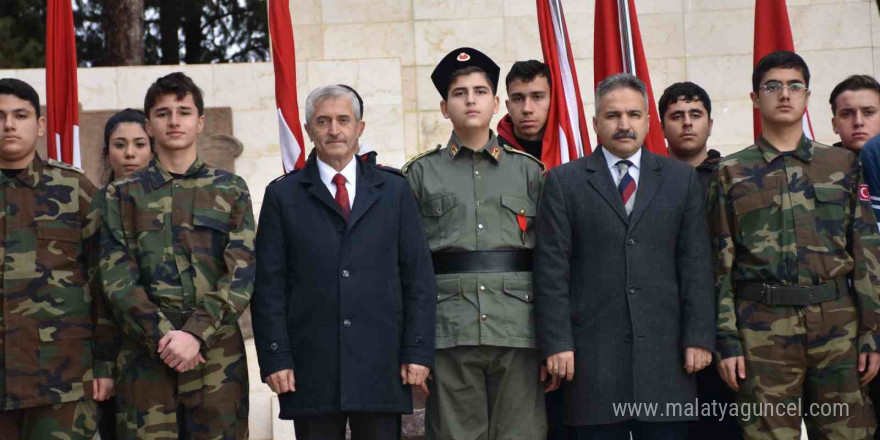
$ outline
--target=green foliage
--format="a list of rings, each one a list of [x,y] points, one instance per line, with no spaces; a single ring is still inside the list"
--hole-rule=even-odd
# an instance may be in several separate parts
[[[266,0],[144,0],[144,28],[144,64],[189,63],[258,62],[269,60],[267,9]],[[1,0],[0,5],[0,68],[39,68],[45,65],[45,30],[46,0]],[[107,66],[104,28],[104,21],[112,18],[104,15],[104,2],[117,0],[73,0],[78,62],[80,66]],[[163,38],[180,48],[177,54],[161,52]],[[160,29],[175,29],[172,35],[163,35]]]

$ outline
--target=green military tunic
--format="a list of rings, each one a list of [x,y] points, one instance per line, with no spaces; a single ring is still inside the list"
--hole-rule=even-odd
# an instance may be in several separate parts
[[[431,393],[426,403],[426,435],[429,440],[457,438],[479,438],[490,431],[500,438],[543,440],[546,436],[543,385],[538,381],[540,361],[536,346],[532,271],[448,273],[436,273],[437,288],[435,369],[429,385]],[[527,154],[501,145],[491,131],[489,141],[479,149],[467,148],[453,134],[445,149],[439,147],[412,160],[402,170],[414,190],[428,241],[438,270],[437,256],[460,260],[467,257],[457,253],[480,251],[529,251],[535,244],[535,219],[542,183],[543,164]],[[470,264],[485,262],[486,254],[480,254]],[[460,408],[473,408],[465,416]]]
[[[104,219],[101,235],[102,250],[100,272],[104,290],[124,332],[119,362],[117,427],[122,436],[149,438],[177,432],[178,422],[192,434],[197,431],[224,438],[243,438],[247,431],[247,370],[243,342],[237,319],[250,302],[254,280],[254,222],[249,191],[242,178],[210,166],[197,159],[183,175],[173,175],[156,159],[145,168],[107,186],[103,205]],[[156,352],[159,341],[168,332],[175,329],[187,331],[202,341],[202,354],[207,362],[187,372],[178,374],[164,365]],[[185,407],[184,420],[178,421],[178,406]]]
[[[433,150],[413,159],[402,169],[414,191],[432,253],[445,252],[532,249],[535,242],[534,222],[542,181],[543,165],[531,156],[508,147],[499,146],[497,137],[493,134],[487,144],[477,151],[463,146],[453,133],[446,147]],[[470,345],[488,345],[505,347],[536,348],[532,278],[531,272],[478,273],[437,275],[436,349]],[[519,223],[524,221],[526,230],[522,231]]]
[[[864,183],[858,158],[846,149],[828,147],[803,137],[794,151],[783,154],[761,136],[755,144],[722,160],[709,192],[716,258],[716,292],[718,304],[717,343],[720,358],[745,356],[746,379],[741,381],[737,402],[752,405],[796,405],[801,401],[826,405],[848,405],[832,414],[810,414],[806,403],[802,408],[805,414],[761,414],[741,420],[746,439],[800,439],[801,415],[805,418],[810,438],[870,439],[875,425],[870,401],[860,384],[856,366],[858,353],[877,350],[877,338],[880,322],[880,240],[868,197],[858,197]],[[844,294],[838,298],[801,306],[781,305],[743,298],[746,283],[792,286],[818,286],[831,282]]]

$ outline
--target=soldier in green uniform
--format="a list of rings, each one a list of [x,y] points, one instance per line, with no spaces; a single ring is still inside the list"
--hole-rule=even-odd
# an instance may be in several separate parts
[[[784,50],[766,55],[754,69],[752,100],[761,115],[763,132],[754,145],[723,159],[709,192],[716,258],[716,292],[718,304],[717,341],[721,377],[736,392],[740,421],[747,439],[800,439],[801,418],[805,421],[810,439],[870,439],[876,424],[864,386],[877,374],[880,358],[877,352],[880,317],[880,238],[867,196],[859,193],[864,184],[859,161],[853,152],[812,142],[803,132],[802,120],[809,98],[809,70],[802,57]]]
[[[204,163],[197,156],[197,137],[204,124],[202,94],[193,81],[182,73],[174,73],[158,79],[148,90],[145,100],[148,133],[154,138],[157,157],[145,168],[108,185],[104,201],[100,269],[104,291],[124,332],[119,358],[117,424],[119,439],[247,439],[248,391],[246,358],[238,318],[251,299],[254,279],[254,223],[249,192],[242,178]]]
[[[96,430],[96,400],[104,400],[112,393],[115,352],[114,339],[115,327],[99,291],[95,276],[98,245],[94,219],[88,215],[95,188],[79,169],[53,160],[44,161],[35,152],[37,140],[45,132],[45,118],[41,117],[38,94],[29,84],[9,78],[0,80],[0,235],[1,266],[0,279],[0,394],[3,406],[0,412],[0,439],[40,439],[61,438],[77,440],[91,440]]]
[[[473,48],[459,48],[449,53],[432,72],[432,79],[442,98],[441,109],[445,117],[452,121],[453,131],[445,149],[438,147],[413,159],[402,170],[414,191],[432,254],[437,283],[436,354],[433,380],[429,382],[430,395],[426,403],[426,437],[433,440],[471,438],[538,440],[546,435],[541,359],[536,349],[532,278],[532,250],[535,242],[534,221],[542,180],[543,165],[528,154],[500,145],[489,124],[500,103],[496,95],[499,67],[485,55]]]

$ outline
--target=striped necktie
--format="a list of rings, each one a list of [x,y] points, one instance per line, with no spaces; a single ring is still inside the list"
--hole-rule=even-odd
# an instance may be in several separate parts
[[[631,214],[633,209],[635,198],[635,194],[637,187],[636,183],[628,171],[633,164],[627,160],[622,160],[616,163],[620,176],[617,187],[626,211],[627,215]]]

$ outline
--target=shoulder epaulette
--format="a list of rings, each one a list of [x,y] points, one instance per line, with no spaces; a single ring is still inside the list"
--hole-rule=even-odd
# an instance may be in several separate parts
[[[54,159],[47,159],[46,162],[49,166],[63,169],[75,172],[84,175],[84,171],[82,169],[78,168],[66,163],[58,161]]]
[[[424,152],[419,154],[403,165],[403,166],[400,170],[402,174],[406,174],[411,164],[420,159],[434,153],[438,152],[443,147],[438,144],[434,149],[430,150]]]
[[[384,171],[397,176],[401,177],[405,177],[403,173],[398,169],[395,168],[382,165],[375,165],[375,167],[379,170]]]
[[[514,148],[506,144],[502,146],[508,152],[517,154],[522,155],[536,162],[540,166],[542,173],[546,168],[543,162],[533,156],[532,155]]]
[[[301,170],[302,169],[296,169],[281,175],[270,182],[270,184],[280,181],[287,177],[292,175],[295,174]]]

